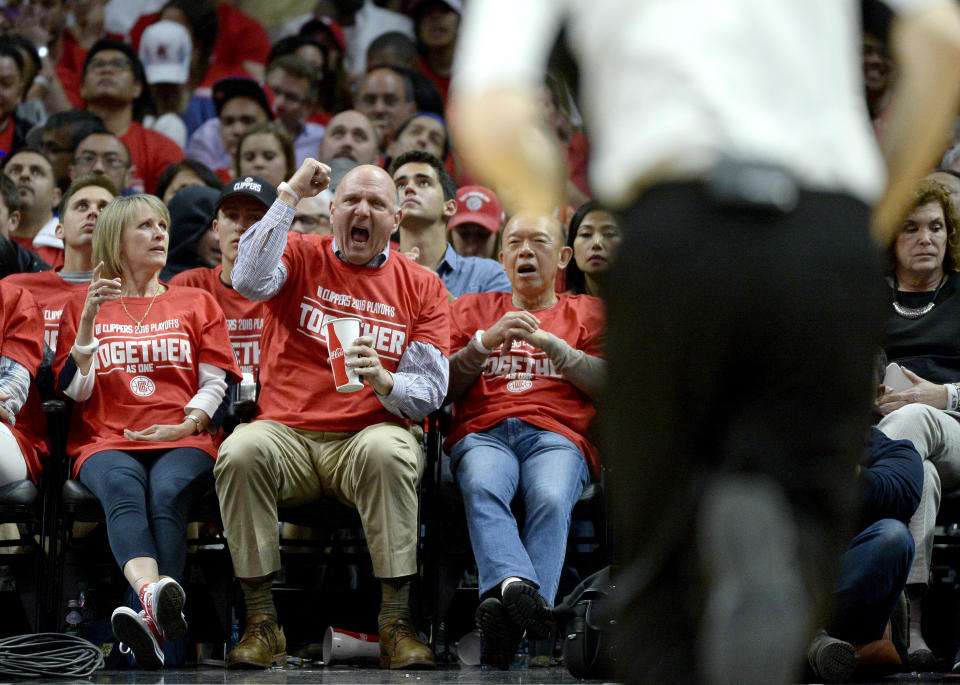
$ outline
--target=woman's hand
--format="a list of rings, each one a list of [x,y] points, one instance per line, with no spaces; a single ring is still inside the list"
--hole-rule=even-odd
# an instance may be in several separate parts
[[[124,430],[124,435],[128,440],[137,441],[172,442],[178,441],[195,433],[196,424],[191,420],[186,419],[180,424],[156,424],[140,431]]]
[[[946,386],[933,383],[922,378],[908,369],[903,368],[904,373],[910,381],[914,383],[912,387],[902,392],[884,392],[878,398],[876,403],[877,409],[880,413],[886,415],[908,404],[921,403],[940,409],[946,409],[948,396]]]
[[[102,278],[103,263],[102,261],[93,269],[93,276],[87,294],[81,318],[92,324],[103,303],[117,299],[121,292],[121,284],[120,279],[108,279]],[[90,340],[79,341],[80,335],[77,340],[82,344],[88,344]]]

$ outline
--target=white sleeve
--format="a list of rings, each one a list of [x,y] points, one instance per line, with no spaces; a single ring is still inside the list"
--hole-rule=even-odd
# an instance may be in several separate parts
[[[199,409],[206,413],[208,417],[213,418],[222,401],[226,391],[226,372],[222,369],[206,363],[199,363],[199,388],[197,392],[185,407],[185,414],[191,409]]]
[[[451,91],[480,91],[499,86],[538,87],[543,81],[549,54],[570,0],[483,0],[465,3],[455,54]]]
[[[91,397],[94,384],[95,374],[97,365],[96,358],[93,358],[88,375],[83,375],[78,366],[76,372],[68,385],[63,391],[66,396],[76,401],[86,401]]]

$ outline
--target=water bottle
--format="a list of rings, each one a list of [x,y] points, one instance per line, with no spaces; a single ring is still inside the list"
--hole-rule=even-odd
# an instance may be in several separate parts
[[[65,620],[66,627],[64,633],[72,635],[77,635],[79,631],[79,627],[82,621],[82,616],[79,609],[80,605],[79,601],[74,599],[70,599],[67,607],[68,611]]]

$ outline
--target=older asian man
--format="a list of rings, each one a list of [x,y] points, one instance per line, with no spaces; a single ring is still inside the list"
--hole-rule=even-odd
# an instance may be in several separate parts
[[[569,262],[572,252],[565,244],[561,224],[551,217],[517,215],[505,226],[500,257],[512,285],[512,293],[493,292],[463,295],[451,305],[451,378],[448,399],[455,401],[454,422],[445,446],[451,456],[451,466],[463,495],[471,542],[478,567],[482,601],[475,615],[482,637],[481,662],[507,669],[524,630],[533,638],[547,638],[553,622],[552,611],[564,557],[571,511],[590,477],[599,475],[598,454],[588,437],[588,428],[595,413],[593,403],[602,387],[605,363],[600,357],[604,325],[602,301],[586,295],[558,295],[554,289],[556,273]],[[523,498],[527,518],[521,531],[509,505],[518,495]]]

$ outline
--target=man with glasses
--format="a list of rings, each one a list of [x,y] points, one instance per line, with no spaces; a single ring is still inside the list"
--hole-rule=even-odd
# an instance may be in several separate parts
[[[100,117],[86,110],[76,109],[55,113],[48,118],[42,130],[40,146],[52,163],[58,186],[63,193],[67,190],[72,179],[70,170],[78,144],[91,133],[106,133],[106,129]]]
[[[79,142],[69,168],[69,176],[72,181],[83,175],[95,174],[106,176],[113,184],[120,194],[124,194],[129,187],[131,178],[135,171],[131,166],[130,154],[122,140],[108,132],[96,132],[88,135]]]
[[[149,98],[143,65],[131,47],[123,42],[101,39],[90,48],[84,66],[81,94],[87,104],[87,109],[102,118],[108,131],[118,137],[128,149],[134,173],[129,186],[136,191],[152,193],[156,190],[157,181],[166,167],[183,159],[183,152],[175,142],[161,134],[143,127],[140,122],[149,108]]]
[[[322,191],[315,196],[302,198],[296,205],[295,214],[290,230],[298,233],[322,235],[332,235],[332,228],[330,220],[330,204],[333,199],[333,193],[329,188]]]
[[[294,139],[294,148],[297,166],[306,159],[314,156],[324,134],[324,126],[306,121],[312,110],[317,90],[316,70],[311,64],[293,55],[285,55],[275,59],[268,65],[266,75],[266,84],[273,96],[273,110],[276,117]]]

